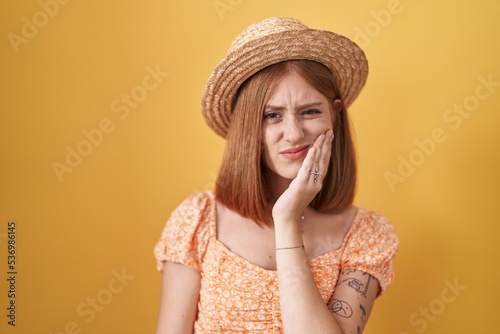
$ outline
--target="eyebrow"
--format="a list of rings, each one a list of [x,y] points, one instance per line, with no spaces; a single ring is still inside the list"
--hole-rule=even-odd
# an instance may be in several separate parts
[[[298,109],[300,110],[305,109],[316,106],[321,106],[324,104],[321,102],[311,102],[313,103],[309,103],[298,106],[297,110]],[[280,111],[286,109],[285,107],[281,106],[269,105],[269,104],[265,106],[265,110],[268,111]]]

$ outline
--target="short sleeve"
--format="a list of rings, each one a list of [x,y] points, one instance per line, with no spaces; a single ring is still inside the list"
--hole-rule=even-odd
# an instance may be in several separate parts
[[[350,232],[350,235],[341,258],[341,269],[356,269],[370,274],[377,279],[380,285],[380,289],[377,296],[381,295],[392,282],[394,278],[393,261],[398,251],[399,245],[399,240],[393,227],[386,217],[376,212],[363,209],[359,209],[364,211]]]
[[[157,269],[161,272],[166,261],[180,263],[193,268],[197,271],[201,271],[201,265],[210,237],[210,220],[213,219],[211,209],[211,198],[205,193],[198,193],[192,195],[182,202],[172,213],[165,225],[159,240],[154,248],[154,254],[157,261]]]

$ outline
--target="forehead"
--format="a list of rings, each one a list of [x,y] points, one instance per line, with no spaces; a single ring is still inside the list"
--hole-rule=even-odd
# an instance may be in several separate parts
[[[294,103],[292,104],[308,102],[326,102],[327,98],[323,95],[304,79],[304,78],[294,71],[289,71],[282,76],[276,83],[276,84],[272,90],[267,104]]]

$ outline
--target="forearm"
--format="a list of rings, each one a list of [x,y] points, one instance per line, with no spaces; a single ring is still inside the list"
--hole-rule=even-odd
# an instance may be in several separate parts
[[[284,327],[286,333],[342,333],[340,326],[327,307],[320,294],[315,283],[312,272],[307,262],[307,256],[305,251],[302,247],[288,249],[288,247],[302,246],[303,242],[300,230],[299,224],[287,224],[287,227],[275,222],[276,244],[277,251],[276,252],[277,268],[279,281],[280,303],[282,316]]]

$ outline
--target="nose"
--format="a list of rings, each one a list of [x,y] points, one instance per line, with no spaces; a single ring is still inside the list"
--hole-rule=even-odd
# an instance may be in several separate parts
[[[284,139],[289,142],[292,143],[296,143],[300,141],[304,136],[304,131],[303,126],[301,123],[299,119],[294,118],[292,119],[288,119],[288,121],[283,122],[284,129],[283,130]]]

